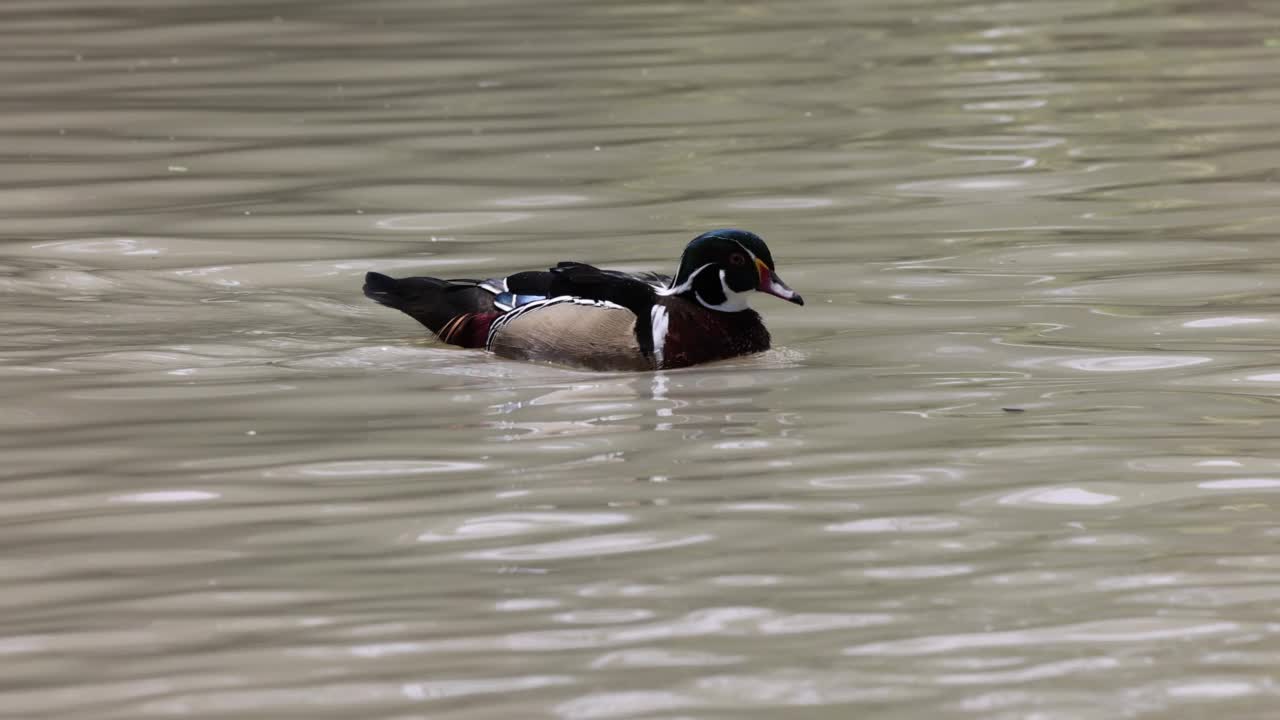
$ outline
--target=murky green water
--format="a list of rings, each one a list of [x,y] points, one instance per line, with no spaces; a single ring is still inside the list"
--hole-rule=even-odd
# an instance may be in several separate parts
[[[1280,175],[1280,15],[1262,2],[568,2],[204,2],[9,0],[1,5],[0,309],[3,475],[0,491],[0,715],[27,719],[246,718],[964,718],[1273,717],[1280,704],[1280,406]],[[779,347],[764,356],[660,375],[585,374],[502,361],[424,341],[415,323],[360,296],[364,271],[481,277],[575,258],[614,267],[673,270],[682,244],[699,231],[729,224],[762,233],[806,308],[758,299]]]

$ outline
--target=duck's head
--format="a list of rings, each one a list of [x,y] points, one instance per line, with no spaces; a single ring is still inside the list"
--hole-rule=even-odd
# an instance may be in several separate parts
[[[803,298],[786,285],[776,273],[773,258],[763,239],[751,232],[734,229],[718,229],[701,234],[692,240],[683,252],[679,268],[670,286],[663,294],[687,297],[710,309],[725,312],[736,312],[746,309],[749,292],[756,291],[766,293],[799,305],[804,305]]]

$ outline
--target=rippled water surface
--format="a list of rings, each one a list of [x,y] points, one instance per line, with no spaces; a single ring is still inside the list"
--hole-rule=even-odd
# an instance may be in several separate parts
[[[256,2],[9,0],[0,5],[1,329],[1,715],[26,719],[247,718],[966,718],[1273,717],[1280,704],[1280,300],[1280,84],[1280,14],[1267,2],[831,2],[759,3],[415,0]],[[810,304],[758,299],[778,346],[764,355],[672,373],[589,374],[499,360],[429,342],[417,324],[360,296],[364,271],[476,277],[577,259],[619,268],[672,270],[687,239],[718,225],[748,227],[769,239],[781,272]]]

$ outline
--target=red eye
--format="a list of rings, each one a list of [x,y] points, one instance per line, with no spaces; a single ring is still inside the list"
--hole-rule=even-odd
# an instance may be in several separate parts
[[[731,264],[737,266],[743,265],[746,261],[745,257],[740,254],[733,254],[730,258]]]

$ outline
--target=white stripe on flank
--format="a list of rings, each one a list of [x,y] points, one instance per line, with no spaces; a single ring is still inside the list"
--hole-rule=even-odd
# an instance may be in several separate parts
[[[651,325],[655,364],[656,368],[663,368],[666,336],[668,332],[669,316],[665,308],[656,304],[651,307]]]

